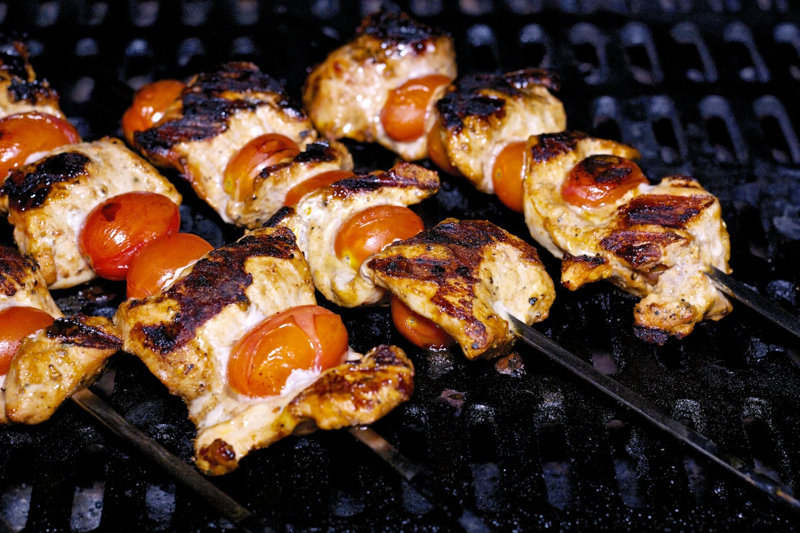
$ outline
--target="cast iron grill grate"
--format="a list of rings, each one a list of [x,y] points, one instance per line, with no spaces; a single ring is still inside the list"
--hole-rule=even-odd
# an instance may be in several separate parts
[[[456,39],[460,73],[542,66],[560,73],[570,127],[632,144],[643,152],[642,169],[654,179],[679,172],[693,175],[720,198],[731,234],[735,275],[795,313],[800,313],[800,142],[800,15],[787,0],[459,0],[410,0],[399,5],[424,21],[449,30]],[[499,531],[562,530],[796,531],[797,518],[722,475],[717,469],[556,368],[528,348],[520,348],[522,367],[465,362],[456,355],[429,359],[409,347],[418,371],[416,396],[374,427],[410,458],[429,467],[437,480]],[[230,59],[249,59],[285,82],[297,97],[307,69],[353,33],[362,15],[381,2],[363,0],[354,11],[346,1],[167,0],[44,0],[24,2],[0,1],[0,30],[28,32],[35,68],[61,92],[63,108],[88,140],[115,133],[128,97],[114,79],[136,87],[160,77],[183,77]],[[539,329],[763,472],[794,484],[800,483],[800,373],[797,341],[739,304],[733,315],[718,323],[701,325],[689,338],[658,348],[642,344],[631,334],[632,299],[606,284],[571,293],[560,290],[550,318]],[[227,531],[235,528],[100,429],[73,405],[65,405],[50,422],[37,427],[0,429],[0,515],[18,531]],[[344,432],[321,432],[307,437],[286,439],[245,459],[239,471],[214,482],[277,529],[288,531],[437,531],[449,529],[440,513]],[[184,460],[190,459],[193,430],[180,400],[170,397],[136,359],[119,354],[112,405]],[[455,179],[445,178],[442,192],[420,210],[429,225],[448,216],[490,219],[521,237],[528,234],[522,218]],[[363,309],[343,313],[355,348],[362,351],[384,341],[409,346],[394,332],[385,309]],[[118,285],[99,284],[59,295],[63,307],[113,314]],[[218,245],[237,236],[200,203],[191,201],[183,214],[184,230],[199,232]],[[358,165],[365,169],[390,166],[394,157],[381,149],[351,145]],[[558,274],[557,261],[544,257],[550,274]]]

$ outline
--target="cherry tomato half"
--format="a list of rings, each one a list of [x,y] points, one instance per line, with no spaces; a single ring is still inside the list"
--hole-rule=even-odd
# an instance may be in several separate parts
[[[343,363],[348,349],[348,334],[340,316],[314,304],[291,308],[271,316],[249,331],[233,348],[227,367],[228,382],[235,391],[250,397],[262,397],[280,394],[290,375],[294,370],[311,370],[322,371]]]
[[[11,115],[0,119],[0,182],[7,176],[10,171],[25,163],[32,154],[45,153],[61,146],[80,142],[80,137],[77,131],[69,122],[52,115],[35,112],[30,112]]]
[[[353,269],[358,269],[365,259],[371,255],[380,251],[397,239],[406,239],[412,237],[424,229],[424,224],[417,214],[406,207],[387,205],[382,205],[363,210],[350,217],[342,226],[337,233],[334,243],[335,254],[341,259],[348,261]]]
[[[319,189],[347,178],[356,176],[352,171],[338,170],[333,170],[318,174],[296,185],[288,191],[284,203],[285,206],[293,207],[306,195]]]
[[[611,155],[594,155],[583,160],[574,167],[562,185],[561,191],[562,197],[566,202],[581,207],[595,208],[607,204],[615,202],[630,190],[647,181],[640,168],[633,162],[627,159]]]
[[[39,309],[25,306],[13,306],[0,311],[0,376],[6,375],[8,371],[13,357],[16,353],[23,339],[39,330],[47,327],[53,323],[54,317]]]
[[[254,180],[261,170],[270,166],[292,159],[301,152],[298,146],[291,138],[275,133],[270,133],[254,138],[241,148],[229,161],[224,172],[223,185],[225,192],[231,195],[235,201],[242,201],[252,194]]]
[[[113,197],[98,205],[89,213],[79,237],[79,245],[83,256],[100,277],[112,280],[125,280],[132,259],[145,244],[160,236],[178,231],[180,224],[180,216],[178,206],[164,195],[148,192],[130,192]]]
[[[455,343],[454,339],[447,333],[431,320],[413,311],[397,297],[393,295],[391,303],[391,315],[396,328],[403,336],[413,344],[424,349],[443,349]]]
[[[125,137],[129,143],[133,144],[133,136],[135,132],[147,130],[152,127],[162,118],[164,113],[174,101],[178,99],[185,87],[184,83],[178,80],[164,79],[145,85],[137,91],[132,104],[125,112],[122,119],[122,129]]]
[[[186,233],[170,233],[159,237],[145,244],[136,255],[130,265],[127,276],[127,298],[141,299],[159,292],[174,275],[184,267],[197,260],[214,249],[212,245],[197,235]]]
[[[522,141],[508,144],[497,156],[492,173],[492,179],[495,192],[502,203],[511,209],[520,213],[524,211],[523,202],[524,192],[523,187],[524,157],[526,142]]]
[[[449,84],[451,80],[447,76],[436,74],[410,80],[390,92],[388,99],[380,115],[381,122],[387,135],[392,139],[399,142],[408,142],[416,140],[425,134],[425,121],[433,94],[438,87]]]
[[[428,133],[427,140],[427,146],[429,158],[434,162],[438,168],[447,173],[453,175],[459,175],[458,171],[451,163],[442,140],[442,136],[444,133],[444,129],[440,118]]]

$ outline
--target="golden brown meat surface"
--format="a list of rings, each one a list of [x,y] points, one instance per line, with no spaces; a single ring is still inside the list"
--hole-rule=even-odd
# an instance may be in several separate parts
[[[449,36],[415,21],[406,14],[380,10],[364,19],[354,40],[331,53],[325,61],[312,70],[304,86],[303,101],[312,121],[321,133],[332,139],[349,138],[362,142],[377,142],[409,161],[427,157],[427,145],[426,134],[413,141],[396,141],[388,136],[381,122],[380,115],[392,91],[410,80],[438,74],[453,80],[457,74],[453,42]],[[428,107],[425,132],[429,130],[436,119],[432,106],[444,93],[446,84],[435,90]]]
[[[302,148],[316,139],[316,132],[302,109],[293,103],[280,83],[261,71],[253,63],[230,62],[213,71],[196,75],[155,126],[134,135],[137,148],[156,166],[176,168],[191,184],[196,193],[221,215],[226,222],[234,222],[226,210],[232,195],[224,189],[223,178],[228,162],[250,140],[267,133],[278,133],[289,137]]]
[[[42,310],[55,317],[63,316],[52,297],[43,278],[41,270],[35,260],[28,256],[22,254],[15,248],[0,246],[0,308],[15,306],[26,306]]]
[[[689,334],[697,322],[705,319],[718,320],[730,312],[731,304],[703,273],[710,265],[729,273],[730,243],[725,223],[722,219],[719,201],[691,177],[675,176],[665,178],[657,185],[641,184],[627,192],[614,202],[592,208],[578,206],[565,202],[561,194],[562,185],[576,165],[590,156],[611,155],[629,159],[639,157],[634,149],[614,142],[591,138],[580,132],[531,137],[526,150],[525,205],[526,222],[534,238],[555,255],[563,258],[561,283],[572,291],[591,281],[605,279],[641,298],[634,311],[634,332],[643,340],[663,344],[669,336],[681,338]]]
[[[546,319],[555,296],[553,283],[543,266],[535,249],[527,243],[489,222],[448,219],[406,241],[398,241],[367,260],[362,267],[362,272],[380,286],[385,287],[415,312],[433,321],[454,338],[469,359],[495,357],[507,353],[513,345],[514,337],[506,320],[509,314],[529,324]]]
[[[39,112],[54,115],[60,118],[65,118],[59,107],[57,94],[44,79],[39,80],[28,60],[29,56],[28,48],[23,42],[14,40],[4,35],[0,35],[0,118],[18,113],[33,112]]]
[[[492,171],[498,154],[508,145],[517,142],[524,142],[532,135],[563,131],[566,127],[566,117],[563,104],[549,92],[559,89],[559,84],[553,73],[539,69],[530,69],[502,74],[483,74],[462,78],[452,85],[448,92],[437,104],[442,126],[441,137],[445,152],[452,166],[479,190],[486,193],[494,193]]]
[[[39,265],[46,283],[51,289],[68,288],[97,277],[80,252],[78,241],[83,222],[93,208],[111,197],[128,192],[145,191],[163,194],[179,205],[182,199],[172,184],[163,177],[146,161],[128,149],[117,139],[105,138],[97,141],[66,146],[53,151],[47,156],[32,164],[13,171],[2,188],[9,200],[9,221],[14,227],[14,238],[21,251],[33,257]]]

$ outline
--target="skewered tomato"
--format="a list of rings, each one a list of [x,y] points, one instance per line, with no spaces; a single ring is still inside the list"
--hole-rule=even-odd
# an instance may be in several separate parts
[[[431,320],[413,311],[397,297],[393,296],[391,303],[391,315],[396,328],[403,336],[413,344],[424,349],[440,349],[448,347],[454,343],[454,339],[447,333]]]
[[[110,198],[93,209],[89,214],[80,233],[79,244],[83,256],[100,277],[112,280],[125,280],[131,262],[143,245],[160,236],[178,231],[180,224],[180,216],[178,206],[164,195],[148,192],[130,192]]]
[[[524,163],[524,157],[526,142],[522,141],[508,144],[497,156],[492,173],[492,177],[495,193],[504,205],[517,212],[523,212],[523,205],[524,189],[523,185]]]
[[[441,119],[439,119],[428,133],[427,141],[427,145],[429,157],[442,171],[452,175],[458,175],[459,173],[451,163],[446,151],[442,138],[444,131],[443,127],[441,123]]]
[[[280,394],[291,373],[296,370],[307,370],[322,371],[343,363],[348,349],[348,332],[339,316],[315,304],[291,308],[271,316],[252,329],[234,345],[228,364],[227,373],[230,386],[239,393],[253,397],[262,397]]]
[[[321,188],[356,175],[351,171],[339,170],[333,170],[318,174],[296,185],[288,191],[283,205],[292,207],[296,205],[298,201],[308,194]]]
[[[174,101],[178,99],[186,85],[179,80],[166,79],[147,84],[137,91],[132,104],[123,115],[122,124],[123,133],[128,142],[133,143],[134,132],[143,131],[152,127],[163,117],[164,113]]]
[[[444,75],[434,74],[410,80],[390,92],[388,99],[380,115],[381,122],[387,135],[392,139],[399,142],[409,142],[420,138],[425,132],[425,121],[431,100],[436,89],[441,86],[449,84],[451,80]]]
[[[76,129],[68,122],[53,115],[35,112],[11,115],[0,119],[0,182],[12,170],[23,164],[31,156],[38,153],[44,153],[64,145],[80,142],[80,137]]]
[[[424,225],[419,216],[406,207],[387,205],[382,205],[363,210],[350,217],[342,226],[337,233],[334,243],[335,254],[341,259],[348,261],[356,271],[367,257],[382,250],[386,246],[397,239],[406,239],[412,237],[424,229]]]
[[[583,160],[574,167],[562,185],[561,191],[562,197],[565,201],[577,206],[593,208],[615,202],[630,190],[647,181],[640,168],[633,162],[627,159],[611,155],[594,155]]]
[[[212,245],[197,235],[186,233],[171,233],[158,237],[142,246],[131,263],[127,276],[127,298],[141,299],[159,292],[174,275],[181,269],[214,249]]]
[[[300,151],[298,146],[291,138],[275,133],[270,133],[254,138],[241,148],[228,163],[224,173],[223,189],[237,201],[242,201],[252,194],[254,180],[261,170],[268,167],[294,158]]]
[[[0,376],[6,375],[8,371],[13,357],[16,353],[23,339],[39,330],[49,326],[55,320],[52,316],[37,308],[22,306],[13,306],[0,311]]]

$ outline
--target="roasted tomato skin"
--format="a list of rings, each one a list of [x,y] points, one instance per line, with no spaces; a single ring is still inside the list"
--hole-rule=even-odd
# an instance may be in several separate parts
[[[170,278],[174,276],[177,271],[197,260],[214,249],[212,245],[199,236],[188,233],[169,233],[156,238],[145,244],[134,257],[127,274],[127,298],[141,299],[160,292]]]
[[[444,349],[456,343],[452,337],[431,320],[418,314],[412,310],[396,296],[392,296],[391,305],[391,315],[396,328],[409,342],[422,349]]]
[[[223,183],[223,190],[232,196],[235,201],[243,201],[253,194],[254,180],[261,170],[282,162],[291,160],[300,153],[299,146],[289,137],[276,133],[270,133],[256,137],[243,146],[229,161],[224,172]]]
[[[389,205],[382,205],[369,208],[356,213],[343,223],[334,240],[334,250],[338,258],[349,262],[352,268],[357,270],[367,257],[382,250],[386,246],[398,239],[409,239],[424,229],[424,224],[417,214],[406,207]]]
[[[163,116],[165,112],[174,101],[178,99],[185,88],[185,84],[181,81],[170,79],[164,79],[145,85],[137,91],[132,104],[123,115],[122,124],[123,133],[128,142],[134,144],[134,133],[146,130],[154,126]]]
[[[228,383],[232,389],[241,394],[252,397],[266,397],[280,394],[293,370],[323,371],[345,362],[348,346],[347,331],[340,317],[330,311],[315,305],[307,305],[290,308],[269,317],[253,328],[233,346],[227,368]]]
[[[348,178],[356,176],[352,171],[338,170],[330,170],[316,175],[296,185],[288,191],[284,203],[285,206],[293,207],[306,195],[312,192],[329,185]]]
[[[522,213],[524,209],[524,189],[523,185],[524,171],[524,157],[526,146],[525,140],[508,144],[498,155],[493,166],[492,177],[495,192],[502,203],[514,211]]]
[[[29,112],[10,115],[0,119],[0,183],[14,169],[25,163],[32,154],[45,153],[64,145],[77,143],[81,141],[80,137],[76,129],[68,122],[53,115],[36,112]]]
[[[164,195],[148,192],[129,192],[110,198],[97,206],[89,213],[79,236],[79,245],[82,255],[99,276],[107,279],[119,281],[125,279],[131,262],[142,246],[160,236],[178,231],[180,224],[180,213],[177,205]]]
[[[649,183],[636,163],[621,157],[610,155],[595,155],[582,160],[572,169],[562,185],[561,192],[564,201],[573,205],[586,208],[595,208],[616,202],[630,190],[641,184]]]
[[[381,111],[380,120],[387,135],[392,139],[399,142],[411,142],[425,135],[425,124],[430,102],[437,88],[450,83],[451,79],[443,75],[433,74],[424,77],[412,79],[391,91],[386,103]]]
[[[52,324],[55,318],[40,309],[24,306],[13,306],[0,311],[0,376],[7,375],[12,359],[24,338]]]
[[[427,146],[429,157],[439,169],[451,175],[458,176],[459,172],[451,163],[446,151],[442,137],[444,130],[440,117],[428,133],[427,140]]]

